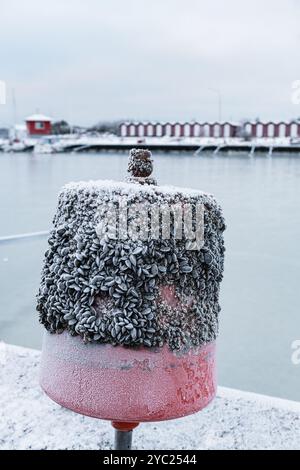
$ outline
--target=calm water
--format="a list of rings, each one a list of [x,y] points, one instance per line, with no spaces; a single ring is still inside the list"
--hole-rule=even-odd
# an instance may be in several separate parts
[[[300,400],[300,367],[291,363],[291,343],[300,336],[299,280],[300,264],[300,224],[299,215],[300,193],[300,157],[285,155],[269,157],[261,154],[251,158],[246,155],[213,156],[209,154],[198,157],[182,154],[155,154],[156,173],[160,183],[194,187],[213,193],[222,205],[227,222],[226,241],[227,248],[224,280],[221,293],[222,317],[219,344],[219,383],[226,386]],[[102,179],[123,179],[127,162],[125,154],[49,155],[36,156],[24,154],[6,155],[0,153],[0,236],[49,229],[55,207],[58,190],[65,183],[71,180]],[[0,245],[0,284],[1,288],[0,329],[0,339],[8,342],[37,348],[41,346],[42,329],[38,323],[35,311],[35,294],[38,288],[41,265],[47,242],[39,240]]]

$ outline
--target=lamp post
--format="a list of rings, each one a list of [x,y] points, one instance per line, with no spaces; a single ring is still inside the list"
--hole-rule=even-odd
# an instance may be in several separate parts
[[[218,89],[213,88],[209,88],[209,92],[210,91],[216,94],[218,98],[218,119],[220,123],[222,120],[222,95],[220,90]]]

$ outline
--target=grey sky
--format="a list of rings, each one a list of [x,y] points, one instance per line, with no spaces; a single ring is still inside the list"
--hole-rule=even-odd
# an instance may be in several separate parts
[[[223,98],[223,119],[255,118],[259,116],[264,119],[286,119],[300,115],[300,106],[293,105],[290,98],[292,82],[300,78],[300,2],[296,0],[154,0],[150,1],[134,0],[52,0],[48,3],[37,0],[0,0],[0,80],[6,80],[8,92],[7,104],[0,106],[0,127],[13,121],[11,90],[16,90],[18,121],[37,110],[58,119],[64,118],[78,124],[90,124],[103,119],[131,118],[140,119],[214,119],[218,117],[217,96],[209,88],[221,89]]]

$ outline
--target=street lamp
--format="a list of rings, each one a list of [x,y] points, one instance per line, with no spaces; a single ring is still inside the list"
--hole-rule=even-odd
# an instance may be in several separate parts
[[[209,88],[208,90],[216,94],[217,94],[218,100],[218,112],[219,122],[223,121],[222,120],[222,95],[220,90],[218,89],[213,88]]]

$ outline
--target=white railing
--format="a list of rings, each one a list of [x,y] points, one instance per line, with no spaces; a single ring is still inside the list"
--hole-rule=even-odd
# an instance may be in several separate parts
[[[0,237],[0,244],[8,243],[16,241],[19,241],[27,239],[39,238],[43,238],[49,235],[49,231],[41,231],[39,232],[35,232],[29,233],[19,234],[4,236]]]

